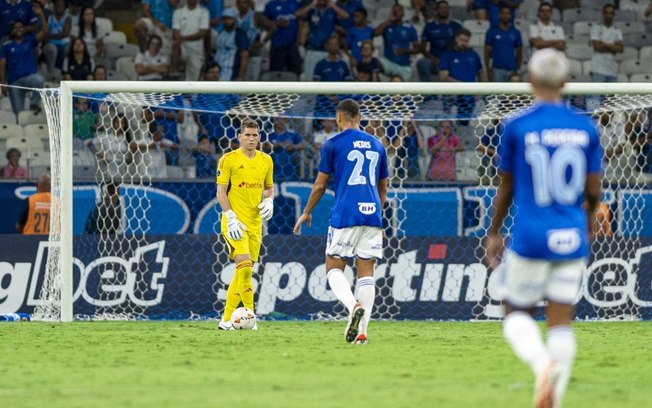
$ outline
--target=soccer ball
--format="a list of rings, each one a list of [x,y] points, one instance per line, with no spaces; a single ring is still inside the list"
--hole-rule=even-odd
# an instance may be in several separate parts
[[[235,329],[246,330],[252,330],[256,323],[256,316],[252,310],[244,307],[239,307],[233,312],[232,317],[232,324]]]

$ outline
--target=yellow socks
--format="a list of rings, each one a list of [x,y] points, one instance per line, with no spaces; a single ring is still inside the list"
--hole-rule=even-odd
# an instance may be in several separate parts
[[[236,266],[236,274],[238,277],[238,284],[237,282],[240,297],[244,306],[245,307],[254,310],[254,294],[252,282],[253,266],[253,262],[250,260],[240,262]]]

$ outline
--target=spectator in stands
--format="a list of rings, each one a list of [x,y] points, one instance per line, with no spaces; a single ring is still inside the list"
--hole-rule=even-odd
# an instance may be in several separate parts
[[[563,27],[555,25],[552,21],[553,6],[548,2],[545,1],[540,3],[538,10],[538,23],[529,26],[529,41],[533,51],[538,49],[549,48],[554,48],[560,51],[564,51],[566,47],[564,30]]]
[[[615,54],[622,53],[624,50],[623,36],[621,30],[613,25],[615,13],[615,7],[610,4],[603,5],[603,24],[595,24],[592,28],[590,37],[593,47],[593,51],[591,61],[591,78],[593,82],[617,82],[618,68],[618,63],[615,59]]]
[[[106,67],[102,65],[96,65],[94,70],[93,73],[93,80],[99,80],[104,81],[108,79],[107,76]]]
[[[172,74],[175,78],[181,76],[180,71],[181,61],[185,62],[185,80],[192,81],[198,80],[205,58],[204,39],[209,33],[209,12],[205,9],[198,6],[199,0],[187,0],[187,4],[183,7],[174,11],[173,16],[173,41],[171,61],[171,68]]]
[[[155,34],[169,41],[172,39],[172,19],[174,10],[179,4],[181,0],[142,0],[141,10],[143,17],[138,20],[134,25],[134,32],[141,50],[143,52],[147,49],[146,45],[150,36]]]
[[[247,81],[258,81],[260,78],[262,59],[262,49],[264,44],[269,41],[277,27],[263,14],[255,11],[253,2],[249,0],[236,0],[237,13],[236,18],[237,26],[245,32],[249,42],[249,60],[244,78]]]
[[[352,69],[355,69],[357,63],[362,60],[361,47],[364,42],[373,40],[374,34],[373,28],[367,24],[367,11],[363,8],[353,11],[353,25],[348,28],[345,35],[345,48],[349,57]]]
[[[28,175],[27,168],[20,165],[20,160],[22,155],[20,151],[16,148],[10,148],[6,153],[6,158],[8,162],[2,169],[2,177],[6,179],[27,179]]]
[[[308,37],[305,45],[306,50],[303,69],[305,80],[313,80],[312,75],[315,71],[316,64],[327,56],[327,51],[325,45],[330,37],[335,33],[335,27],[338,19],[345,20],[349,18],[349,14],[335,3],[331,0],[315,0],[296,11],[295,16],[299,19],[303,19],[307,20],[308,28]]]
[[[647,17],[651,16],[652,14],[652,2],[651,0],[645,11],[644,12],[644,16]]]
[[[454,48],[443,53],[440,60],[439,71],[439,79],[443,82],[480,82],[484,81],[484,75],[480,58],[474,50],[468,47],[471,35],[470,30],[463,28],[458,31],[455,37]],[[472,116],[475,106],[475,96],[464,95],[456,97],[457,110],[457,114],[459,118],[467,119]],[[446,110],[450,110],[450,98],[445,98]]]
[[[72,36],[77,36],[83,39],[86,44],[88,52],[91,58],[95,59],[95,58],[103,55],[104,47],[103,39],[100,33],[98,33],[96,21],[95,12],[92,7],[84,7],[82,10],[78,30],[72,32]]]
[[[94,61],[90,56],[87,50],[85,42],[80,37],[73,37],[71,45],[68,51],[68,54],[63,63],[63,76],[64,80],[92,80],[95,67]]]
[[[502,6],[500,13],[498,25],[489,29],[485,35],[484,58],[488,81],[499,82],[508,82],[509,75],[520,70],[522,61],[522,42],[521,33],[511,24],[511,9],[506,6]]]
[[[29,235],[35,234],[40,235],[48,235],[50,228],[51,196],[51,184],[50,177],[46,172],[38,177],[36,188],[36,193],[28,197],[16,225],[17,231],[22,234]]]
[[[79,22],[81,18],[81,14],[82,2],[81,0],[68,0],[67,2],[68,10],[68,14],[71,20],[71,37],[78,33]]]
[[[349,17],[345,19],[338,19],[336,29],[337,34],[341,37],[346,37],[348,30],[355,25],[355,19],[354,15],[357,10],[364,10],[365,18],[365,24],[366,20],[367,12],[362,1],[360,0],[339,0],[335,3],[338,7],[346,11]]]
[[[198,140],[198,144],[191,150],[195,159],[196,178],[207,178],[214,177],[216,173],[217,163],[215,152],[215,147],[209,142],[209,138],[205,135],[201,135]]]
[[[135,70],[138,75],[137,80],[161,80],[168,74],[169,66],[168,56],[161,52],[163,41],[161,37],[157,35],[152,35],[147,42],[147,48],[144,52],[140,52],[136,57],[134,61],[134,66]]]
[[[179,130],[179,125],[183,125],[185,117],[183,112],[179,110],[169,109],[158,109],[154,111],[154,121],[158,126],[162,126],[163,130],[163,137],[168,140],[177,145],[180,143]],[[169,149],[165,151],[167,159],[167,163],[174,166],[178,165],[179,157],[179,151]]]
[[[459,22],[450,19],[448,1],[441,0],[436,3],[436,14],[434,19],[426,24],[423,30],[421,38],[421,51],[424,57],[417,61],[417,70],[420,82],[431,82],[433,74],[437,75],[438,71],[439,61],[443,52],[452,48],[456,34],[462,27]]]
[[[320,150],[322,145],[326,140],[335,135],[339,133],[337,127],[335,120],[329,119],[320,119],[319,122],[322,128],[313,134],[313,145],[316,150]]]
[[[155,179],[165,179],[168,177],[166,152],[169,150],[179,150],[179,145],[164,137],[165,127],[155,122],[151,122],[149,126],[149,132],[151,135],[151,142],[148,146],[147,152],[148,152],[151,158],[151,177]]]
[[[118,182],[123,179],[127,173],[127,157],[131,140],[131,136],[128,132],[128,122],[126,117],[123,113],[118,113],[112,118],[112,127],[101,132],[93,139],[87,141],[87,147],[96,155],[98,167],[98,175],[103,182]]]
[[[264,14],[269,20],[275,23],[276,29],[273,33],[271,38],[270,61],[270,71],[288,71],[293,72],[299,76],[302,70],[301,57],[299,53],[297,45],[298,23],[295,14],[299,7],[299,2],[296,0],[271,0],[265,7]]]
[[[496,27],[499,23],[499,17],[501,8],[505,6],[510,9],[510,16],[509,23],[513,24],[515,15],[515,11],[523,0],[475,0],[473,7],[477,19],[484,20],[489,20],[490,23],[490,27]]]
[[[31,2],[28,1],[12,0],[10,1],[2,1],[0,16],[0,40],[4,40],[11,36],[11,26],[13,22],[21,22],[27,34],[34,34],[38,32],[42,29],[42,22],[40,20],[38,15],[33,10]]]
[[[219,95],[215,94],[207,95],[198,94],[192,101],[193,106],[201,106],[200,110],[195,112],[195,121],[199,127],[199,135],[208,137],[211,144],[215,145],[217,150],[221,153],[239,148],[235,127],[231,126],[231,121],[230,117],[220,112],[225,112],[236,103],[238,99],[236,95]],[[204,72],[201,78],[205,81],[215,82],[220,81],[221,73],[221,68],[219,64],[213,61],[209,61],[204,68]],[[216,111],[206,111],[206,104]]]
[[[480,137],[479,142],[475,150],[480,154],[481,160],[481,168],[485,174],[482,174],[486,177],[485,182],[490,182],[497,173],[497,150],[500,140],[501,125],[499,119],[491,119],[487,125],[484,134]]]
[[[96,121],[95,114],[92,112],[89,99],[88,98],[74,97],[73,122],[73,136],[83,141],[92,139],[94,136],[95,125]]]
[[[71,27],[72,23],[67,11],[65,1],[63,0],[54,0],[53,3],[54,12],[48,18],[48,31],[47,42],[43,48],[43,52],[48,66],[48,72],[52,72],[55,67],[62,70],[63,60],[69,47]]]
[[[104,194],[99,202],[90,213],[85,225],[85,234],[112,234],[119,233],[121,229],[122,214],[120,202],[119,187],[117,183],[107,182],[104,186]]]
[[[46,80],[37,72],[36,61],[36,51],[38,44],[46,38],[47,23],[42,13],[39,17],[43,22],[44,29],[36,33],[36,35],[26,34],[23,23],[19,21],[14,22],[11,27],[11,40],[3,44],[0,50],[0,83],[3,95],[9,94],[13,111],[16,115],[24,109],[27,89],[17,88],[15,86],[29,88],[42,88]],[[39,92],[32,92],[30,107],[36,113],[41,112],[40,97]],[[14,87],[1,86],[7,84]]]
[[[399,137],[400,143],[396,153],[397,175],[400,178],[415,178],[419,177],[420,167],[421,151],[425,151],[427,146],[427,141],[423,139],[415,122],[410,120],[405,120],[399,132]]]
[[[243,81],[248,68],[249,58],[249,40],[246,33],[236,25],[237,12],[230,8],[225,10],[222,19],[223,30],[218,34],[216,42],[215,62],[219,64],[221,68],[221,80],[226,81]]]
[[[383,70],[380,62],[377,58],[373,56],[374,48],[372,40],[365,40],[361,46],[361,60],[356,65],[354,71],[356,80],[362,82],[380,82],[380,74]]]
[[[204,39],[204,45],[205,55],[208,57],[212,55],[216,42],[217,34],[222,30],[221,19],[224,9],[224,0],[200,0],[199,6],[207,10],[209,14],[209,33]],[[182,6],[185,3],[181,2]]]
[[[299,134],[288,129],[287,124],[287,119],[283,118],[276,118],[274,121],[274,131],[268,135],[267,140],[263,143],[269,143],[273,152],[274,166],[274,177],[278,180],[289,180],[298,178],[297,167],[301,160],[300,154],[305,150],[305,145],[302,138]]]
[[[453,132],[452,123],[448,120],[440,122],[439,132],[433,136],[428,141],[428,147],[432,155],[432,159],[430,168],[429,177],[434,180],[441,180],[452,181],[456,179],[455,166],[455,153],[464,149],[459,143],[459,139]]]
[[[327,41],[325,47],[327,51],[327,56],[316,64],[313,75],[313,81],[330,82],[335,82],[350,81],[352,80],[348,65],[339,57],[340,49],[340,42],[338,36],[333,34]]]
[[[404,11],[404,7],[399,4],[395,4],[392,8],[389,18],[374,29],[374,35],[382,35],[384,40],[384,55],[381,59],[381,61],[385,75],[391,76],[396,75],[400,75],[403,81],[410,81],[412,76],[412,69],[410,63],[410,56],[420,52],[421,48],[415,27],[409,23],[403,23]]]

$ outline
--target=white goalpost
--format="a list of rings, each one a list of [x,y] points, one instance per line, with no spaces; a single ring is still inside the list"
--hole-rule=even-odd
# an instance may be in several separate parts
[[[393,163],[390,198],[385,213],[388,235],[386,261],[378,265],[375,277],[379,286],[376,318],[488,319],[497,317],[496,278],[481,263],[480,239],[484,233],[490,203],[498,178],[489,151],[503,119],[531,104],[529,83],[359,83],[63,81],[58,90],[42,92],[50,134],[53,203],[47,261],[34,312],[36,319],[70,321],[80,316],[95,318],[136,318],[213,317],[221,310],[229,274],[233,272],[219,239],[219,209],[212,200],[210,176],[200,183],[181,178],[159,180],[151,168],[161,153],[172,170],[198,179],[200,152],[190,139],[206,133],[217,156],[225,152],[244,115],[259,121],[264,136],[276,131],[280,123],[300,134],[307,147],[290,153],[271,150],[276,161],[290,156],[284,168],[297,172],[277,183],[277,217],[285,217],[268,226],[261,263],[254,272],[258,314],[265,316],[325,318],[342,315],[326,287],[324,272],[315,259],[322,257],[319,225],[297,241],[286,230],[303,204],[300,199],[313,179],[318,150],[310,135],[322,130],[333,117],[334,102],[346,96],[354,96],[360,103],[365,123],[388,143]],[[578,307],[585,318],[608,319],[651,318],[652,298],[637,282],[646,273],[637,262],[652,242],[646,204],[652,195],[652,185],[644,164],[642,139],[628,136],[648,125],[652,101],[652,84],[626,83],[608,84],[568,83],[564,91],[568,101],[596,118],[603,133],[612,132],[622,143],[614,143],[604,164],[618,174],[605,179],[605,203],[610,212],[609,231],[597,240]],[[81,225],[108,194],[109,187],[119,190],[119,229],[91,233]],[[449,122],[463,147],[452,156],[454,177],[441,176],[429,144]],[[107,152],[100,152],[101,132],[109,133],[116,119],[124,117],[131,139],[122,157],[109,159]],[[97,105],[95,136],[77,142],[81,108],[75,106],[82,99]],[[154,132],[174,131],[178,147],[159,151]],[[93,149],[92,177],[80,177],[81,157],[91,157],[85,149]],[[104,170],[113,160],[119,161],[117,173]],[[197,312],[196,303],[209,301],[206,311]],[[210,126],[202,121],[211,114],[217,119]],[[302,263],[301,254],[312,260]],[[413,132],[414,144],[407,143]]]

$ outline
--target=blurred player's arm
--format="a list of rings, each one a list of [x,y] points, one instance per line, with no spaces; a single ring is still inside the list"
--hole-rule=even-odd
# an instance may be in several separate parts
[[[323,196],[327,188],[327,183],[329,178],[329,174],[321,172],[319,172],[315,181],[306,206],[303,212],[297,220],[294,229],[294,235],[299,235],[301,224],[305,221],[309,228],[311,225],[311,212]]]
[[[386,199],[388,188],[388,178],[384,178],[378,181],[377,189],[380,197],[380,203],[381,211],[382,213],[382,208],[384,208],[384,206]]]
[[[26,201],[25,205],[22,210],[16,225],[16,228],[17,232],[22,234],[25,226],[27,224],[29,212],[29,200],[24,200]]]
[[[497,189],[493,204],[493,214],[492,221],[485,240],[486,259],[489,266],[494,268],[498,266],[503,248],[503,239],[500,233],[501,228],[508,213],[513,199],[513,174],[510,172],[500,171],[501,182]]]

